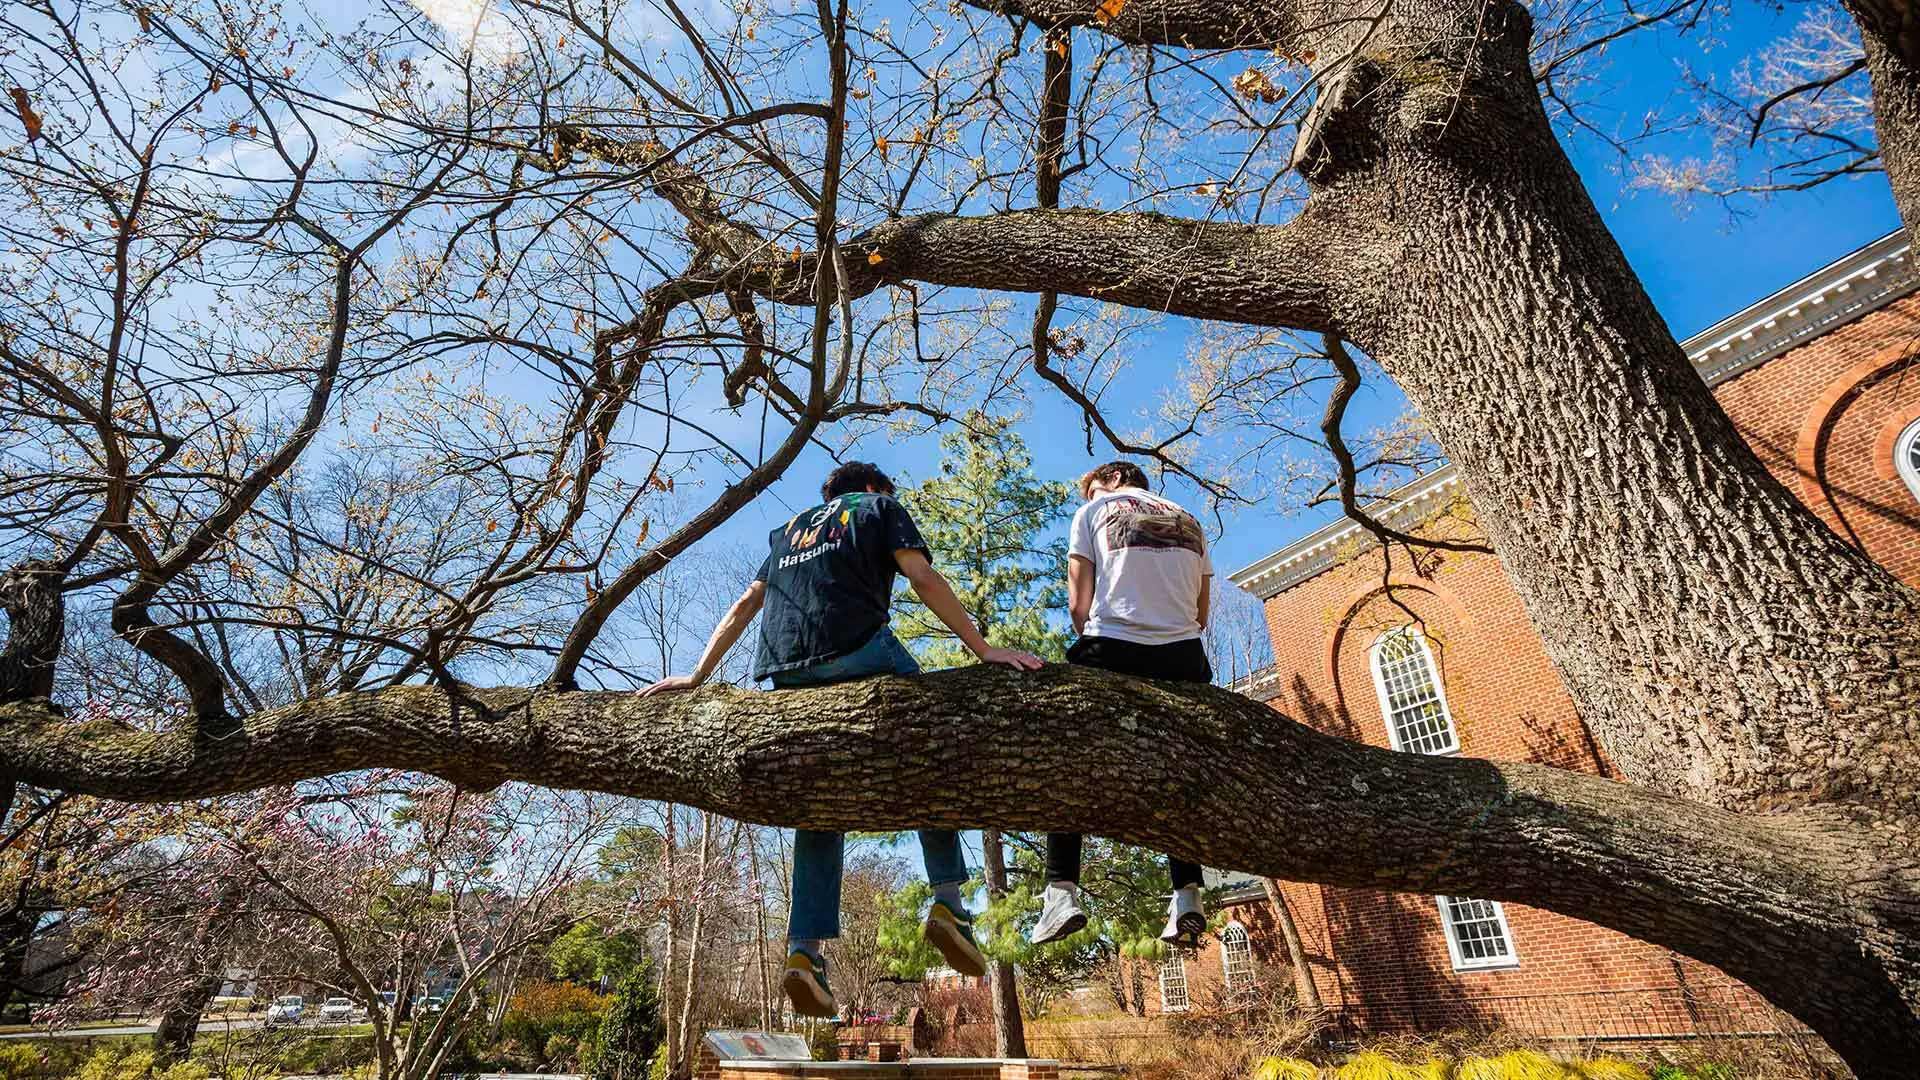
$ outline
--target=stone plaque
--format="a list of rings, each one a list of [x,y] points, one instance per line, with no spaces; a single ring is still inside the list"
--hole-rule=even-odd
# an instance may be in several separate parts
[[[809,1061],[812,1055],[806,1040],[798,1034],[742,1030],[709,1030],[704,1038],[719,1060],[782,1060]]]

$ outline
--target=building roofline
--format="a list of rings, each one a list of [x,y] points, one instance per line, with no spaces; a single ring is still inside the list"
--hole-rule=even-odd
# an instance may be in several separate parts
[[[1903,230],[1896,230],[1830,263],[1683,340],[1680,344],[1709,387],[1717,386],[1843,324],[1889,304],[1919,287]],[[1336,562],[1342,545],[1355,537],[1361,526],[1343,517],[1228,575],[1231,582],[1264,600],[1324,571]],[[1428,512],[1438,498],[1451,498],[1461,481],[1450,463],[1402,485],[1366,506],[1370,515],[1391,525],[1406,525]]]

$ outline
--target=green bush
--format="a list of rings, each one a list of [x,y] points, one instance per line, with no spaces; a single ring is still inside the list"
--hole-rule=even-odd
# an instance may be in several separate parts
[[[583,1055],[586,1071],[597,1080],[639,1080],[652,1075],[652,1066],[664,1067],[665,1061],[658,1049],[664,1035],[653,974],[650,965],[642,964],[622,979]]]
[[[1689,1066],[1665,1064],[1657,1066],[1652,1072],[1652,1080],[1737,1080],[1734,1071],[1730,1066],[1711,1063],[1703,1063]]]
[[[192,1061],[182,1061],[154,1074],[156,1080],[211,1080],[212,1074],[211,1070],[203,1064]]]

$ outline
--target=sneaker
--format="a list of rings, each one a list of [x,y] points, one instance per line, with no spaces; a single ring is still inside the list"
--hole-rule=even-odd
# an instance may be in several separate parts
[[[798,1013],[809,1017],[832,1018],[838,1014],[837,1004],[827,980],[824,960],[817,961],[806,953],[797,951],[789,954],[782,980],[782,988]]]
[[[1041,915],[1030,936],[1031,944],[1038,945],[1063,939],[1083,929],[1088,920],[1078,901],[1079,887],[1071,882],[1049,884],[1043,895],[1044,905]]]
[[[923,937],[936,947],[950,967],[960,974],[972,977],[983,977],[986,972],[986,960],[972,936],[971,921],[962,918],[941,902],[935,901],[923,926]]]
[[[1188,887],[1175,890],[1170,901],[1168,922],[1159,938],[1180,949],[1197,949],[1206,927],[1206,920],[1200,902],[1198,889]]]

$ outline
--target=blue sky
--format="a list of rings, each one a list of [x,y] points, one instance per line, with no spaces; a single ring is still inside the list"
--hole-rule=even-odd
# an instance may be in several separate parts
[[[1736,216],[1719,204],[1684,205],[1665,195],[1628,189],[1616,153],[1593,139],[1566,144],[1618,241],[1677,337],[1686,336],[1899,226],[1886,183],[1878,174],[1829,184],[1814,191],[1739,202]],[[1708,50],[1693,41],[1649,34],[1630,39],[1614,53],[1591,118],[1628,129],[1675,92],[1680,64],[1722,80],[1741,59],[1799,19],[1799,9],[1777,11],[1754,5],[1738,8]],[[1224,575],[1316,528],[1330,518],[1329,510],[1270,504],[1231,513],[1215,543],[1217,569]],[[1020,426],[1043,475],[1070,477],[1111,456],[1099,442],[1088,456],[1078,411],[1046,387],[1034,387],[1031,413]],[[758,546],[768,529],[815,500],[814,487],[831,462],[824,453],[810,451],[777,487],[707,543]],[[1168,352],[1163,372],[1136,363],[1134,387],[1123,387],[1106,402],[1119,420],[1149,407],[1177,362],[1193,323],[1168,318],[1159,337]],[[870,438],[856,456],[879,460],[904,481],[926,474],[935,466],[933,439],[891,443]],[[1360,426],[1392,415],[1401,407],[1397,391],[1389,385],[1369,385],[1351,413]],[[1657,148],[1669,153],[1705,152],[1704,139],[1669,139]],[[1169,492],[1197,504],[1197,492],[1175,483]]]

